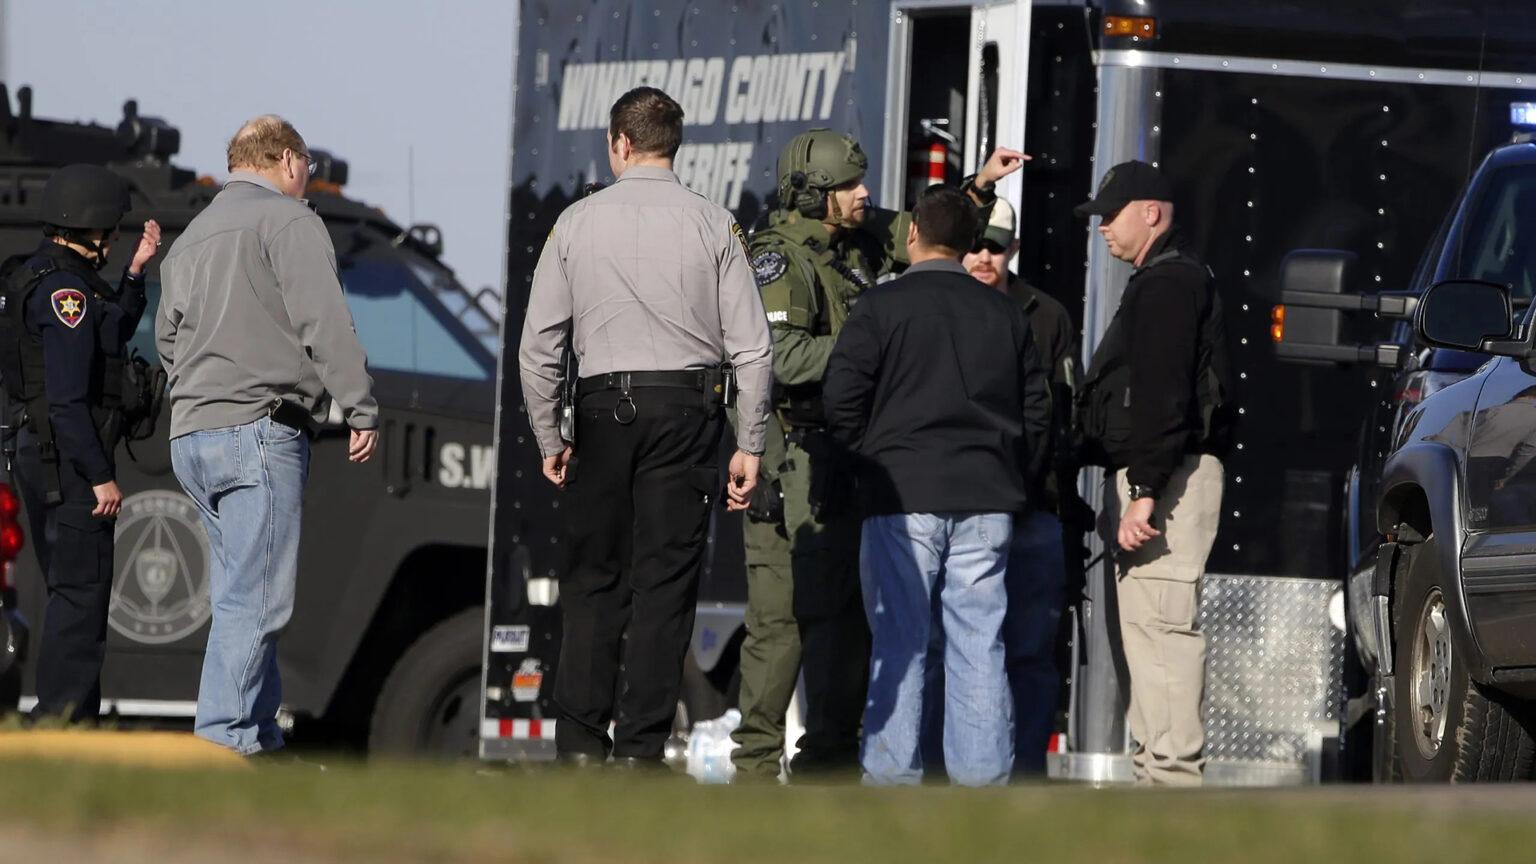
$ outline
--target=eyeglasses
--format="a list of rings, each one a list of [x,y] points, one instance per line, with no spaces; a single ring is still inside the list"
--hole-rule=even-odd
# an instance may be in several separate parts
[[[973,245],[971,252],[974,254],[985,251],[993,255],[1001,255],[1006,251],[1006,247],[991,240],[984,239],[979,241]]]
[[[291,151],[293,155],[302,159],[306,162],[308,175],[312,177],[316,173],[318,165],[317,161],[308,153],[303,153],[296,151]]]

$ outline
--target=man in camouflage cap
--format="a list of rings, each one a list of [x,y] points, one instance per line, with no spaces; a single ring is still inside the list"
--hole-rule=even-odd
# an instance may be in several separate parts
[[[741,650],[740,724],[735,733],[734,765],[742,779],[778,776],[784,748],[785,715],[803,664],[806,729],[791,769],[798,773],[857,768],[860,728],[868,677],[869,635],[859,585],[860,516],[850,499],[846,467],[837,464],[822,415],[821,384],[828,356],[852,305],[879,277],[905,269],[909,214],[872,208],[864,179],[869,162],[857,140],[829,129],[812,129],[791,139],[778,159],[779,207],[770,226],[751,239],[752,262],[774,339],[774,412],[769,421],[767,449],[760,464],[759,493],[744,525],[748,585],[747,634]],[[991,208],[994,182],[1021,168],[1026,155],[1000,147],[965,187],[979,207]]]

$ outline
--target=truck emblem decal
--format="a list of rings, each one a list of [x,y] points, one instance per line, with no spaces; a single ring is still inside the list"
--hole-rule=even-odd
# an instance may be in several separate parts
[[[518,653],[527,651],[530,643],[530,627],[526,625],[498,625],[493,627],[490,650],[495,653]]]
[[[115,533],[115,574],[108,619],[112,629],[131,641],[146,644],[164,644],[179,641],[198,631],[209,619],[211,611],[207,566],[210,557],[208,539],[193,502],[183,494],[166,490],[152,490],[131,495],[123,502]]]

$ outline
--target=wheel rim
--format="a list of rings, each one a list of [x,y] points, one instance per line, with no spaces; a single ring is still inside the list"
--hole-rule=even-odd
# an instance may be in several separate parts
[[[1443,743],[1449,710],[1450,692],[1450,677],[1453,654],[1452,640],[1442,595],[1439,589],[1433,589],[1425,603],[1417,623],[1414,645],[1412,675],[1415,721],[1412,725],[1416,744],[1426,759],[1433,759]]]
[[[438,698],[433,701],[430,712],[425,716],[419,739],[419,748],[422,753],[448,758],[471,757],[476,756],[478,740],[479,674],[468,674],[453,682],[442,690]]]

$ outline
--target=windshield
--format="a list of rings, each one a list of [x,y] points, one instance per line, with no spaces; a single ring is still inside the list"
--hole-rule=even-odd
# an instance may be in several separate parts
[[[366,352],[370,369],[458,378],[490,382],[495,376],[495,358],[428,290],[412,272],[432,272],[433,267],[451,281],[451,275],[427,260],[408,267],[405,259],[414,253],[396,248],[385,254],[364,254],[340,260],[340,276],[359,338]],[[154,341],[154,329],[161,291],[158,280],[147,283],[148,307],[129,345],[141,354],[159,363]]]
[[[401,258],[363,255],[341,261],[341,279],[357,330],[372,367],[405,372],[488,381],[494,378],[494,358],[432,295]]]
[[[1536,165],[1519,165],[1500,169],[1491,177],[1476,205],[1473,218],[1462,240],[1456,278],[1484,280],[1509,286],[1513,299],[1529,301],[1536,293]]]

